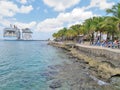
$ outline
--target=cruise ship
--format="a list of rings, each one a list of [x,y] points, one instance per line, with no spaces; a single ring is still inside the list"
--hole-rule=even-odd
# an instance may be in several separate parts
[[[14,27],[4,28],[3,33],[4,40],[32,40],[32,36],[33,32],[28,28],[20,29],[15,26]]]

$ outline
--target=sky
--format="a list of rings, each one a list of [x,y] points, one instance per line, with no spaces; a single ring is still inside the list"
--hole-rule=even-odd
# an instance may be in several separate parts
[[[52,34],[60,29],[64,27],[70,27],[71,25],[78,24],[82,23],[84,20],[94,16],[103,16],[107,15],[105,11],[108,8],[110,8],[117,3],[120,2],[120,0],[0,0],[0,39],[4,38],[2,37],[3,29],[6,27],[10,27],[10,24],[15,25],[19,28],[21,29],[24,28],[30,28],[33,32],[33,39],[42,40],[50,38],[52,38]]]

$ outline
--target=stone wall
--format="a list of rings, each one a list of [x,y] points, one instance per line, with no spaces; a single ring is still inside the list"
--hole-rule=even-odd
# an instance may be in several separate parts
[[[108,48],[101,47],[89,46],[79,45],[75,45],[76,48],[83,52],[95,55],[96,56],[100,56],[105,57],[111,60],[116,60],[120,62],[120,50]]]

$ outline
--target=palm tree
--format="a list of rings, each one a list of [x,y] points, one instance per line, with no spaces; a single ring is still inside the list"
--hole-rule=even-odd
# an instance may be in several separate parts
[[[53,35],[52,35],[55,39],[56,41],[59,37],[58,33],[53,33]]]
[[[82,26],[79,24],[75,24],[77,25],[73,25],[69,28],[75,30],[79,36],[79,28]]]
[[[118,22],[117,23],[118,19],[119,18],[113,17],[109,17],[111,16],[105,18],[105,19],[101,24],[101,26],[106,33],[107,31],[107,36],[108,38],[111,34],[112,36],[112,40],[114,40],[114,35],[117,34],[118,31],[116,26]]]
[[[87,34],[87,30],[85,29],[85,25],[81,25],[78,32],[80,33],[78,34],[85,35]]]
[[[114,15],[117,19],[116,22],[117,22],[116,26],[117,24],[117,28],[119,31],[118,33],[120,33],[120,7],[120,3],[115,4],[117,5],[113,5],[113,7],[109,9],[106,10],[107,14],[113,14],[113,17]]]
[[[69,28],[73,30],[74,30],[74,34],[75,34],[74,40],[77,41],[78,36],[80,33],[79,32],[81,25],[82,24],[75,24],[77,25],[73,25]]]
[[[115,5],[113,5],[111,9],[107,9],[106,11],[108,14],[112,13],[110,14],[114,14],[112,15],[120,19],[120,3],[119,3]]]
[[[102,22],[100,24],[101,27],[104,31],[105,32],[107,33],[107,39],[110,38],[110,35],[113,29],[113,25],[110,24],[112,23],[107,20],[109,20],[107,16],[106,19]]]
[[[58,32],[59,39],[60,37],[62,41],[63,40],[66,32],[67,30],[67,28],[62,28],[64,29],[60,29]]]
[[[74,40],[74,38],[78,35],[76,31],[72,29],[68,29],[66,33],[65,34],[67,39],[70,40]]]
[[[90,40],[90,44],[93,44],[94,38],[94,31],[97,31],[98,20],[97,17],[92,17],[94,18],[90,18],[86,20],[85,20],[84,24],[86,31],[89,36]]]

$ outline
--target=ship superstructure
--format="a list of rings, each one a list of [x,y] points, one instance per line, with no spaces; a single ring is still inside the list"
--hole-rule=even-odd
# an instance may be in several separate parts
[[[33,32],[28,28],[24,28],[26,29],[22,29],[22,39],[27,40],[31,40],[32,38],[32,34]]]

